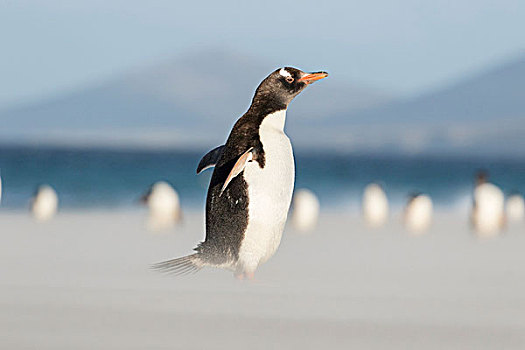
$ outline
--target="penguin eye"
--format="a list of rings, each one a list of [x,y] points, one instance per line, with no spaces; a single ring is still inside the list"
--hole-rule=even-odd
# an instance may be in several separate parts
[[[294,79],[293,77],[289,76],[288,76],[284,79],[289,83],[293,83]]]

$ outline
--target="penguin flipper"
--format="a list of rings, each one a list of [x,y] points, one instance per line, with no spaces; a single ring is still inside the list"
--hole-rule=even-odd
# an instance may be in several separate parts
[[[231,180],[241,173],[244,169],[247,163],[253,159],[253,147],[250,147],[247,151],[242,154],[236,162],[225,181],[223,186],[221,189],[219,196],[222,195],[222,194],[227,187]]]
[[[200,254],[197,253],[186,256],[169,260],[152,265],[152,268],[158,270],[162,272],[178,275],[192,274],[197,272],[202,269],[203,265],[202,260],[197,256]]]
[[[196,172],[198,174],[207,169],[215,166],[219,159],[222,154],[225,145],[222,145],[217,147],[210,151],[205,155],[203,157],[199,163]]]

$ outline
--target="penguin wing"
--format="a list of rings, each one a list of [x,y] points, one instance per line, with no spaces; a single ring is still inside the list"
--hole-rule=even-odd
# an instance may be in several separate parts
[[[198,165],[196,172],[198,174],[203,171],[216,165],[219,159],[222,154],[225,145],[221,145],[208,152],[201,160]]]
[[[243,171],[247,163],[253,159],[254,153],[254,147],[250,147],[247,151],[242,154],[236,162],[232,169],[228,175],[220,192],[219,196],[221,196],[224,191],[232,180]]]

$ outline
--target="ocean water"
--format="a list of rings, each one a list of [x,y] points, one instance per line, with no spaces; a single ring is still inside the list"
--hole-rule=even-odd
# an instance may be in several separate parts
[[[180,194],[183,208],[203,209],[211,170],[196,176],[195,168],[204,152],[198,151],[158,151],[30,148],[26,147],[0,147],[0,167],[3,185],[2,209],[24,209],[28,207],[30,198],[39,184],[48,183],[58,191],[61,210],[139,208],[138,199],[154,181],[164,180],[170,182]],[[483,168],[490,172],[492,181],[501,187],[507,193],[515,190],[525,192],[525,159],[506,159],[459,157],[416,157],[338,154],[333,152],[313,153],[297,151],[296,156],[296,188],[308,187],[319,196],[322,207],[327,209],[358,210],[361,194],[365,185],[373,181],[381,183],[385,188],[393,206],[401,207],[411,192],[424,192],[430,194],[438,208],[464,208],[469,205],[473,176],[477,169]]]

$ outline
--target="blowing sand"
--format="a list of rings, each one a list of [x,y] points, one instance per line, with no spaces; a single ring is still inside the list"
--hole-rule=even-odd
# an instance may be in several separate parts
[[[525,349],[525,226],[510,228],[503,237],[489,240],[477,240],[470,234],[465,220],[457,215],[444,213],[438,215],[430,232],[426,236],[414,237],[406,233],[397,221],[384,228],[373,231],[366,229],[358,218],[334,213],[322,214],[319,226],[311,235],[299,235],[289,228],[275,257],[259,269],[254,282],[236,281],[230,272],[210,269],[185,277],[168,276],[149,270],[149,264],[189,253],[204,234],[202,213],[185,214],[183,226],[167,234],[150,234],[145,229],[143,212],[61,213],[49,223],[36,223],[25,213],[4,213],[0,215],[0,349],[292,349],[347,348],[362,349]]]

